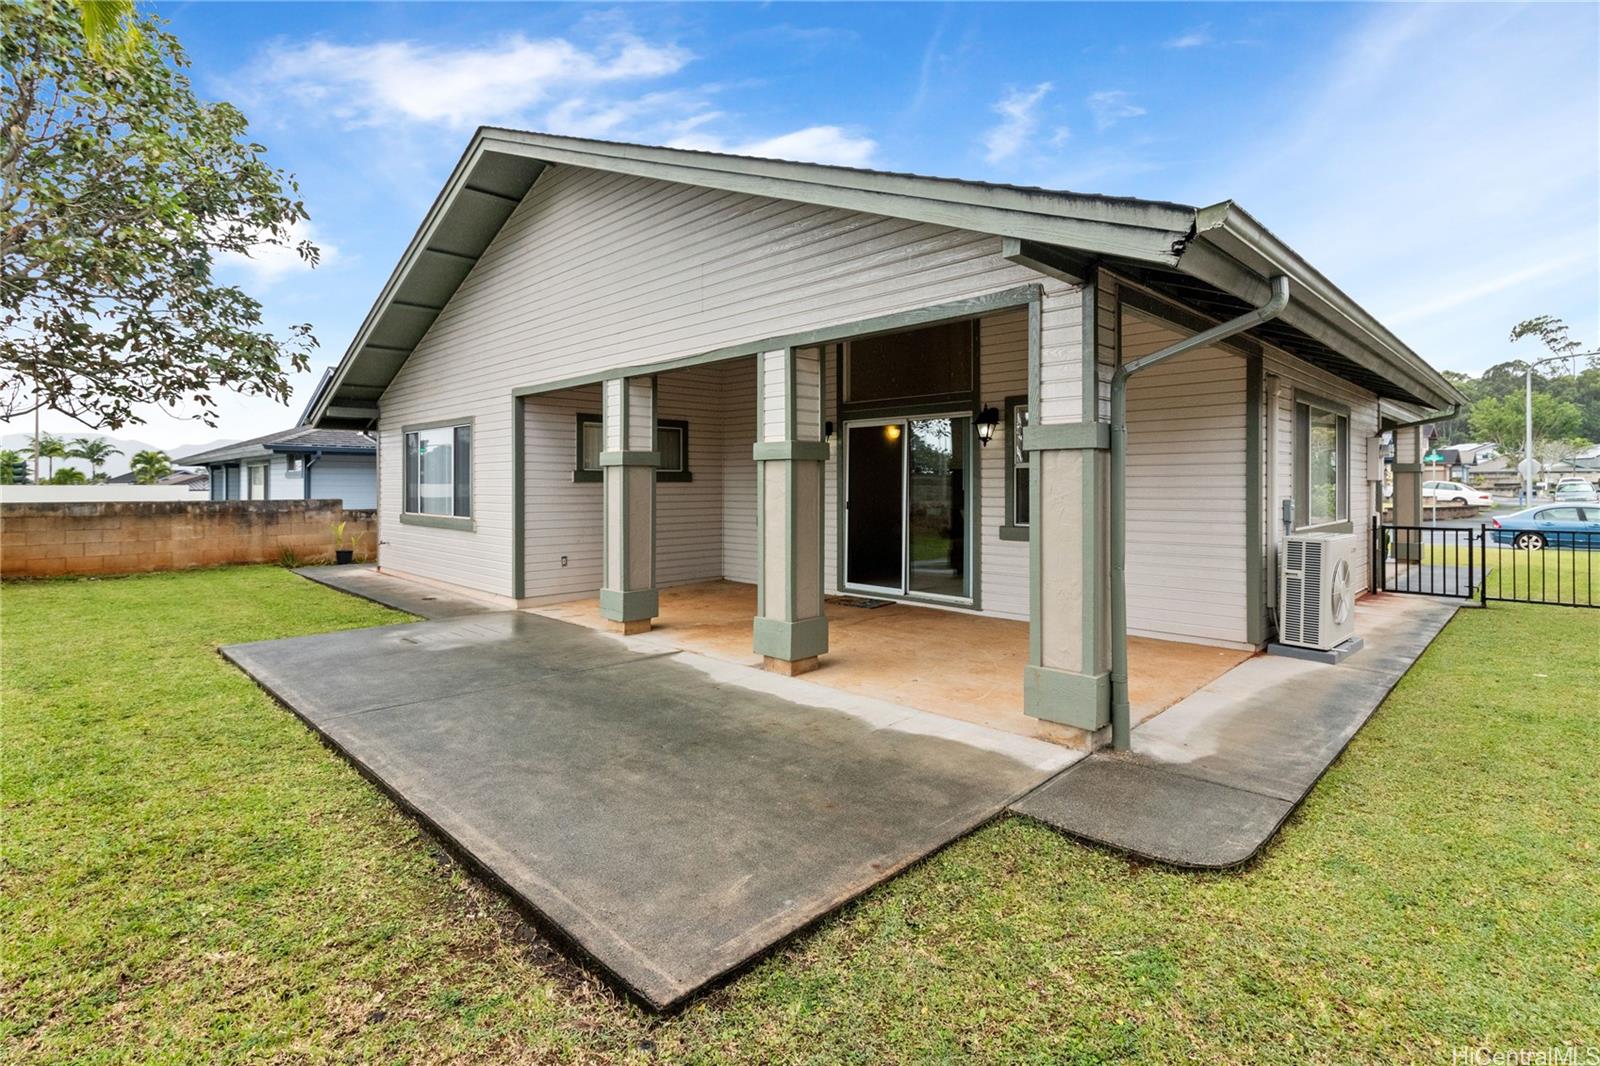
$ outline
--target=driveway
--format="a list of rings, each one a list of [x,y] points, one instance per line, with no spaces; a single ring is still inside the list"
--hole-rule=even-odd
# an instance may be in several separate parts
[[[549,618],[517,612],[488,612],[417,623],[226,647],[222,651],[507,891],[651,1006],[666,1009],[878,883],[981,824],[1078,757],[1068,749],[686,653],[642,651],[630,642]]]

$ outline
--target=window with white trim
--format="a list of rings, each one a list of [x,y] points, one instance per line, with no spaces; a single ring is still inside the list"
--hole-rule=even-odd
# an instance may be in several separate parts
[[[1006,470],[1007,499],[1006,504],[1006,526],[1015,529],[1026,529],[1030,523],[1030,453],[1026,452],[1024,438],[1029,419],[1029,406],[1026,396],[1009,397],[1006,402],[1007,463]]]
[[[471,518],[471,424],[457,424],[417,429],[405,433],[405,513],[417,515]]]

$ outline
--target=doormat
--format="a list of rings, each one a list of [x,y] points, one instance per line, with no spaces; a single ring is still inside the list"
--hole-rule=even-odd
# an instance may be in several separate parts
[[[825,601],[830,604],[865,609],[874,609],[891,605],[891,601],[853,596],[828,596]]]

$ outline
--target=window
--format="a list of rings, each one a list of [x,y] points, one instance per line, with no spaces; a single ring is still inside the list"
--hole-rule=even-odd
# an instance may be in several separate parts
[[[471,519],[471,424],[456,424],[412,429],[405,432],[405,491],[404,510],[405,514],[450,519]]]
[[[1576,522],[1581,521],[1578,508],[1574,507],[1548,508],[1537,515],[1538,520],[1544,522]]]
[[[285,469],[287,474],[291,476],[298,476],[303,472],[304,462],[304,456],[297,454],[287,454],[285,458]]]
[[[867,337],[851,341],[846,348],[844,401],[848,404],[882,404],[893,401],[915,400],[966,399],[973,392],[977,326],[976,321],[948,322],[902,332]]]
[[[1006,399],[1006,444],[1007,448],[1006,473],[1006,507],[1005,524],[1000,531],[1002,539],[1027,540],[1030,521],[1030,455],[1025,449],[1024,437],[1029,417],[1029,408],[1026,396],[1015,396]]]
[[[246,467],[246,500],[267,500],[267,464],[251,464]]]
[[[1294,486],[1298,529],[1345,523],[1348,518],[1348,479],[1346,472],[1348,449],[1348,415],[1344,410],[1320,400],[1297,397],[1295,405],[1295,461]]]
[[[692,481],[688,460],[688,423],[684,421],[658,420],[656,435],[656,449],[660,457],[657,475],[657,482],[685,482]]]
[[[656,476],[658,482],[688,482],[693,480],[689,465],[689,423],[681,420],[657,420],[656,450],[661,457]],[[603,434],[601,416],[593,414],[578,414],[574,482],[600,482],[603,476],[599,456],[603,450]]]

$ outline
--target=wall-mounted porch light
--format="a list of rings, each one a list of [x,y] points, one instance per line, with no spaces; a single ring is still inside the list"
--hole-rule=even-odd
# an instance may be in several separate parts
[[[835,428],[832,420],[825,420],[824,427],[824,437],[825,441],[831,443],[834,437]]]
[[[1000,421],[1001,414],[997,408],[991,406],[981,410],[974,420],[980,445],[985,446],[990,442]]]

